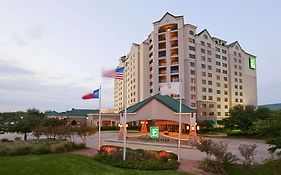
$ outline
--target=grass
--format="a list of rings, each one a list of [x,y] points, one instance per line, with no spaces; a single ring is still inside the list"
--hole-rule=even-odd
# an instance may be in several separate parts
[[[48,174],[55,175],[144,175],[148,174],[157,175],[191,175],[186,173],[181,173],[174,171],[142,171],[123,169],[115,168],[108,165],[103,164],[96,161],[92,158],[75,155],[61,154],[48,154],[50,155],[30,156],[8,156],[0,157],[0,174],[11,175],[50,175]]]
[[[247,168],[241,165],[232,165],[227,168],[228,175],[253,175],[251,174],[258,175],[281,175],[281,160],[277,160],[275,161],[271,161],[262,165],[258,165],[254,166],[251,168]]]

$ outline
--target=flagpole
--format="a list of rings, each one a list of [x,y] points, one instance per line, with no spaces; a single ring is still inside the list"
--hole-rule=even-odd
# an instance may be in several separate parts
[[[126,72],[124,67],[124,81],[123,81],[125,84],[125,102],[124,106],[125,106],[124,112],[123,127],[123,160],[126,160],[126,138],[127,130],[126,126],[127,120],[127,85]]]
[[[180,163],[181,155],[181,138],[182,130],[181,132],[182,128],[182,91],[181,93],[182,89],[182,80],[180,80],[179,95],[180,100],[179,113],[179,129],[178,144],[178,160]]]
[[[100,85],[99,92],[99,133],[98,138],[99,136],[98,141],[98,148],[100,151],[101,143],[101,87]]]

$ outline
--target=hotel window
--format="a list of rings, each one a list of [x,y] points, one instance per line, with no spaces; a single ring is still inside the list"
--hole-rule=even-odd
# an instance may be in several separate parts
[[[191,107],[194,107],[192,108],[196,107],[196,103],[191,103]]]
[[[217,47],[215,48],[217,52],[220,52],[220,48]]]
[[[195,51],[195,47],[191,46],[189,46],[189,50],[194,51]]]
[[[204,100],[206,100],[207,99],[205,95],[203,95],[202,98]]]
[[[209,112],[209,116],[214,116],[214,112]]]
[[[244,88],[240,85],[239,88],[241,90]]]
[[[206,68],[206,65],[205,64],[201,64],[201,68],[204,69]]]
[[[223,67],[227,67],[227,64],[226,63],[222,63]]]
[[[210,55],[211,55],[211,51],[209,50],[207,50],[207,54]]]
[[[210,77],[212,77],[212,73],[208,73],[208,77],[212,78]]]
[[[228,102],[228,98],[225,98],[224,101],[227,102]]]
[[[189,33],[190,35],[194,35],[194,31],[190,30]]]
[[[217,68],[216,67],[216,72],[219,73],[221,73],[221,69]]]
[[[205,53],[205,49],[202,49],[201,47],[201,53]]]
[[[235,95],[238,95],[238,92],[235,92]]]
[[[217,87],[220,87],[220,83],[217,83]]]
[[[206,72],[202,72],[202,76],[206,77],[204,76],[206,76]]]
[[[223,70],[223,74],[227,74],[227,70]]]
[[[240,58],[238,61],[241,65],[242,62]]]
[[[226,50],[222,49],[222,53],[226,54]]]
[[[191,83],[195,83],[195,78],[191,78]]]
[[[213,100],[213,97],[212,96],[208,96],[209,101],[210,100]]]
[[[239,70],[242,70],[242,66],[239,66]]]
[[[227,112],[225,112],[225,116],[228,116],[230,114]]]
[[[208,70],[212,70],[212,66],[210,65],[208,65]]]
[[[222,100],[221,99],[220,97],[217,97],[217,100],[218,102]]]
[[[203,56],[201,56],[201,60],[204,61],[207,59]]]
[[[219,105],[218,103],[217,108],[220,109],[221,107],[220,103]]]
[[[228,85],[226,84],[224,84],[224,88],[228,88]]]
[[[204,86],[202,89],[202,92],[206,92],[206,88]]]
[[[238,85],[235,85],[235,89],[238,89]]]
[[[243,103],[243,99],[240,99],[240,102]]]
[[[190,66],[192,67],[195,67],[195,62],[190,62]]]
[[[206,84],[206,80],[203,79],[202,82],[202,84]]]
[[[192,100],[196,99],[195,98],[195,94],[192,94],[191,97]]]
[[[195,70],[190,70],[190,74],[195,75]]]
[[[195,43],[195,39],[189,38],[189,42],[191,43]]]
[[[234,82],[238,82],[238,79],[237,78],[233,79],[236,81]]]
[[[220,55],[217,54],[215,55],[217,59],[220,59],[221,58]]]
[[[217,61],[216,60],[216,65],[219,66],[221,66],[221,62]]]
[[[190,86],[191,91],[195,92],[195,86]]]
[[[228,57],[223,56],[222,55],[222,60],[225,60],[226,62],[227,58]]]
[[[238,73],[236,70],[234,73],[237,77]]]
[[[208,58],[208,62],[210,62],[211,64],[212,60],[211,58],[210,58]]]
[[[189,54],[189,58],[195,59],[195,55],[193,54]]]
[[[242,76],[242,74],[243,73],[239,72],[239,76]]]
[[[212,85],[212,81],[208,81],[208,85]]]
[[[224,91],[224,95],[228,95],[228,91]]]
[[[240,96],[243,96],[243,94],[244,93],[240,92]]]
[[[203,112],[202,115],[205,116],[207,115],[207,112]]]
[[[211,48],[211,44],[209,43],[207,43],[207,47]]]
[[[202,103],[201,106],[201,108],[206,108],[207,106],[207,104],[206,103]]]
[[[225,105],[225,109],[228,109],[228,105]]]
[[[237,65],[234,65],[234,68],[237,69]]]
[[[220,76],[218,74],[216,77],[217,80],[220,80]]]
[[[219,90],[217,90],[217,94],[221,94],[221,91]]]
[[[221,116],[221,112],[216,113],[219,115],[217,116]]]
[[[205,42],[203,41],[201,41],[201,45],[205,46]]]
[[[234,55],[237,56],[237,52],[234,51]]]
[[[238,56],[241,57],[241,53],[238,53]]]
[[[235,99],[235,102],[238,102],[238,99]]]
[[[227,81],[227,77],[224,77],[224,81]]]
[[[208,92],[211,93],[214,91],[210,88],[208,88]]]
[[[209,104],[209,108],[214,108],[214,104]]]

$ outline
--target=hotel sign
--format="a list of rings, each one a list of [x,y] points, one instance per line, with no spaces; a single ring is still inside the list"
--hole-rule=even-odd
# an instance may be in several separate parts
[[[159,138],[159,128],[157,127],[150,127],[150,137],[153,138]]]
[[[256,68],[256,58],[251,56],[249,58],[249,65],[250,69],[251,69],[255,70]]]

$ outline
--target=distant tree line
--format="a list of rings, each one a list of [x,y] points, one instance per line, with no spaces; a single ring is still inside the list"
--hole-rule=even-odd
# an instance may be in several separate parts
[[[27,109],[26,112],[14,112],[0,113],[0,131],[5,132],[16,132],[24,134],[24,140],[27,140],[27,134],[32,132],[34,136],[38,139],[43,135],[50,139],[66,139],[72,141],[74,136],[77,135],[86,143],[86,137],[88,134],[92,134],[96,132],[96,128],[84,126],[71,125],[67,125],[66,120],[60,120],[56,118],[49,118],[45,116],[45,114],[36,109]]]

